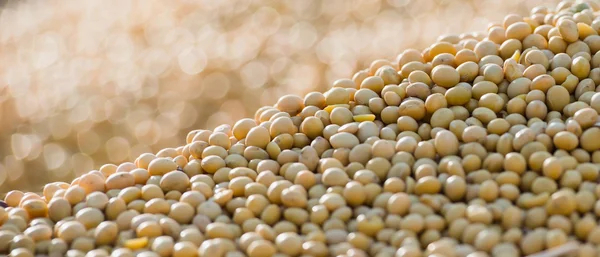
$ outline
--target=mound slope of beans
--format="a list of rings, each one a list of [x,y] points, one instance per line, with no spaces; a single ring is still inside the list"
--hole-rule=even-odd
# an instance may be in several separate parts
[[[524,256],[576,242],[579,246],[573,256],[597,256],[600,252],[600,187],[598,183],[600,170],[600,3],[564,1],[555,8],[535,7],[529,16],[507,15],[503,21],[489,26],[487,35],[469,34],[441,36],[436,43],[421,51],[409,48],[393,60],[378,60],[349,79],[338,79],[326,93],[312,92],[303,97],[288,94],[271,106],[260,107],[255,116],[209,130],[193,130],[188,135],[184,146],[143,154],[133,162],[105,165],[68,183],[58,182],[46,185],[41,194],[10,191],[5,198],[6,208],[0,207],[0,253],[15,256],[329,256]]]

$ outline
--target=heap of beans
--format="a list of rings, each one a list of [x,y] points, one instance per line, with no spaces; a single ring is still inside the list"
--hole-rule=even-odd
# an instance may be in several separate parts
[[[378,60],[349,79],[338,79],[327,93],[311,92],[303,98],[287,94],[274,105],[260,108],[253,117],[210,130],[194,130],[187,135],[187,145],[140,155],[133,163],[107,164],[68,183],[59,182],[46,185],[41,195],[11,190],[4,198],[8,208],[0,208],[0,253],[18,256],[251,256],[436,256],[524,256],[578,241],[578,256],[597,256],[600,252],[600,184],[600,52],[600,4],[593,2],[574,3],[566,0],[553,10],[539,6],[527,18],[509,14],[501,23],[489,25],[488,34],[445,35],[424,51],[406,50],[394,61]]]

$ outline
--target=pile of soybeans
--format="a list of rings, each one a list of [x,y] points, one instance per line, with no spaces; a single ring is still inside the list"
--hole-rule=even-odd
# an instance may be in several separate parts
[[[432,257],[526,256],[547,250],[547,256],[574,245],[569,256],[598,256],[600,252],[600,185],[600,52],[600,2],[562,2],[555,9],[536,7],[527,18],[509,14],[501,23],[489,25],[487,34],[444,35],[423,51],[408,49],[393,60],[378,60],[349,79],[339,79],[326,93],[312,92],[303,97],[288,95],[280,98],[274,106],[261,107],[253,117],[209,130],[193,130],[187,136],[186,145],[141,155],[133,163],[107,164],[68,183],[48,183],[41,194],[10,191],[5,198],[6,208],[0,207],[0,253],[15,257],[36,256],[174,256],[230,257],[309,256],[383,256]]]

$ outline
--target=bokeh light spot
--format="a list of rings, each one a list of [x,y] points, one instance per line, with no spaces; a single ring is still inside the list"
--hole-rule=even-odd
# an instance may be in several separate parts
[[[178,62],[179,66],[183,72],[189,75],[194,75],[199,73],[203,71],[207,64],[207,58],[202,50],[194,47],[188,47],[180,52],[178,56]]]
[[[61,166],[62,166],[65,161],[67,157],[67,155],[64,150],[60,145],[53,143],[49,144],[48,144],[43,147],[43,152],[44,160],[46,164],[46,166],[49,170],[53,170],[57,169]]]

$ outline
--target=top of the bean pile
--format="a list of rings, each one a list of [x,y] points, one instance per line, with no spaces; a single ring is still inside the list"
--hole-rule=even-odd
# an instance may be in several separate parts
[[[193,130],[187,135],[186,145],[140,155],[133,163],[107,164],[68,183],[59,182],[46,185],[42,195],[12,191],[4,198],[9,207],[0,209],[0,253],[15,256],[341,256],[429,256],[433,257],[524,256],[578,243],[573,256],[597,256],[600,252],[600,185],[600,92],[600,3],[563,1],[555,8],[535,7],[529,16],[508,15],[502,22],[490,25],[487,34],[446,35],[423,51],[408,49],[393,60],[378,60],[349,79],[339,79],[326,93],[312,92],[305,96],[285,95],[272,106],[260,107],[255,116],[209,130]]]

